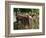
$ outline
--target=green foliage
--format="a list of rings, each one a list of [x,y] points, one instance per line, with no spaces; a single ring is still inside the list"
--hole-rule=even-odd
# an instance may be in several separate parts
[[[26,12],[24,13],[28,12],[26,13],[32,12],[32,9],[26,8],[14,8],[14,12],[16,12],[20,11],[21,13]],[[19,9],[19,10],[18,11],[18,9]]]

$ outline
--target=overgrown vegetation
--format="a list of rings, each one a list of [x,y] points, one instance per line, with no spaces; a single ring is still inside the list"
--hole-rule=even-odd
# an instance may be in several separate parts
[[[29,25],[27,24],[27,20],[26,21],[24,21],[24,23],[23,23],[23,20],[22,19],[20,23],[16,21],[16,22],[14,22],[14,29],[38,29],[39,28],[39,9],[31,9],[31,8],[14,8],[13,12],[14,12],[15,16],[17,16],[19,13],[20,15],[27,16],[27,15],[32,17],[31,25]],[[24,24],[24,23],[26,23]],[[13,18],[14,19],[14,18]],[[24,19],[24,18],[23,19]]]

